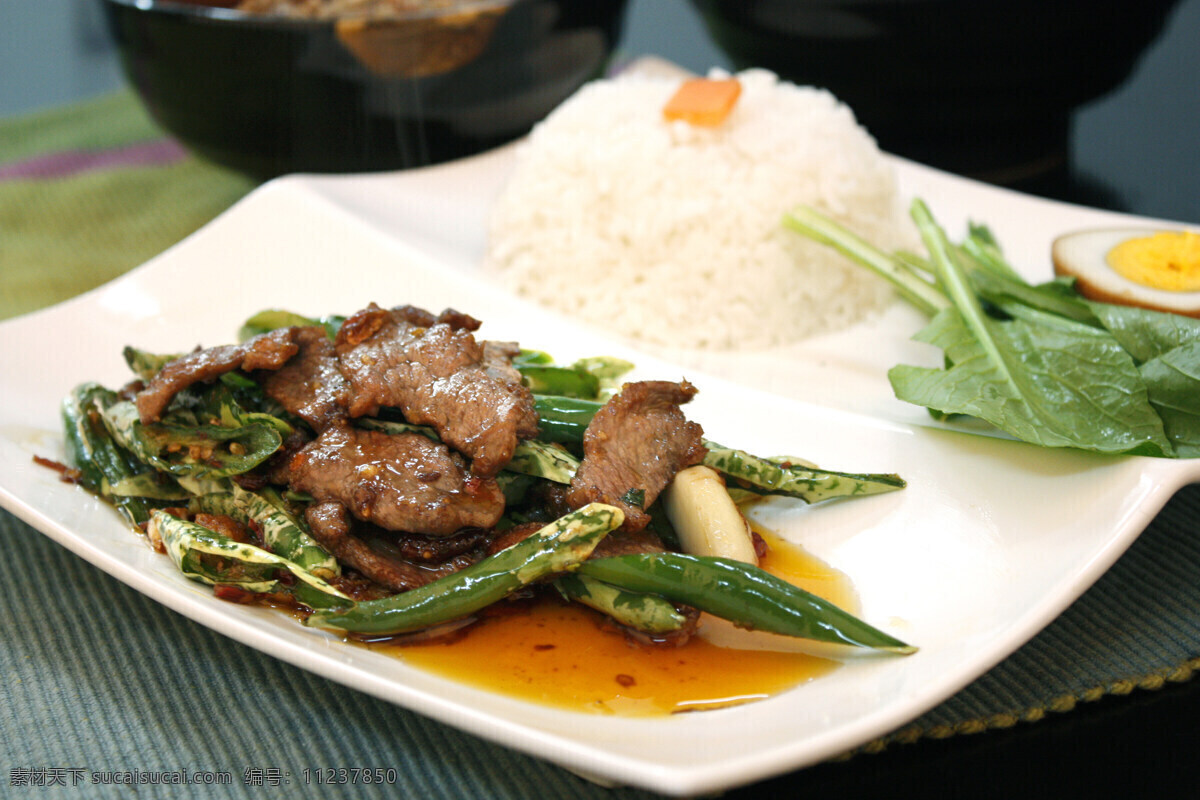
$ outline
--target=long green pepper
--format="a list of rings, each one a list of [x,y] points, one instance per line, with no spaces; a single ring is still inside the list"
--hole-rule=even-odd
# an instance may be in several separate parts
[[[420,587],[382,599],[363,602],[343,611],[315,613],[305,621],[307,625],[363,634],[390,635],[428,628],[468,616],[500,600],[521,588],[545,577],[577,568],[606,534],[620,526],[624,520],[623,512],[614,506],[592,503],[561,517],[523,540],[470,566]]]
[[[672,603],[659,595],[633,592],[581,575],[570,573],[554,580],[554,586],[565,599],[583,604],[632,629],[653,634],[663,634],[682,629],[686,621],[685,615],[679,612]]]
[[[576,573],[633,592],[653,593],[733,622],[740,627],[818,641],[884,650],[902,654],[914,653],[916,648],[881,631],[825,600],[751,565],[729,559],[670,553],[652,553],[609,557],[591,560],[580,566]]]

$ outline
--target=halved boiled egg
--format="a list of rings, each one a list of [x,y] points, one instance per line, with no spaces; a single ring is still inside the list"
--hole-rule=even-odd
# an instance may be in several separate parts
[[[1052,257],[1056,275],[1075,277],[1077,290],[1085,297],[1094,300],[1200,317],[1200,232],[1181,230],[1131,229],[1098,229],[1075,232],[1058,237],[1052,244]]]

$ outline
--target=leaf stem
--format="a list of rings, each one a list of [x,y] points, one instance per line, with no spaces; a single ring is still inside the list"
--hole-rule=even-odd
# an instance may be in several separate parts
[[[919,199],[914,199],[910,212],[935,268],[941,285],[971,331],[994,365],[1001,370],[1005,380],[1016,384],[1006,360],[997,346],[986,324],[984,311],[961,269],[956,264],[945,232],[936,222],[926,204]]]
[[[801,206],[784,215],[784,226],[834,248],[855,262],[871,270],[894,285],[904,298],[928,316],[933,316],[940,310],[949,306],[950,302],[944,293],[914,272],[907,264],[885,253],[831,219],[810,207]]]

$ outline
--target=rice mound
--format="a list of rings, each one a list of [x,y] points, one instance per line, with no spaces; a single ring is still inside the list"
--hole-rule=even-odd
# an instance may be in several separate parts
[[[908,243],[892,167],[847,107],[826,91],[787,83],[763,69],[738,73],[743,91],[730,117],[716,129],[664,121],[660,110],[679,85],[679,80],[633,75],[589,83],[540,123],[520,149],[516,168],[492,211],[485,268],[515,292],[568,315],[650,344],[711,350],[764,349],[848,326],[885,307],[894,296],[886,282],[833,251],[781,227],[782,214],[797,204],[810,204],[886,249]]]

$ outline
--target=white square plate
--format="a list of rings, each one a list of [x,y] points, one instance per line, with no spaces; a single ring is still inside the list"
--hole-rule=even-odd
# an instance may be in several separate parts
[[[1038,632],[1103,573],[1181,485],[1200,479],[1200,464],[1045,450],[1002,439],[937,429],[923,411],[895,401],[884,374],[893,363],[926,363],[937,356],[908,340],[922,319],[900,306],[872,322],[775,352],[733,357],[676,353],[669,361],[649,356],[513,298],[473,274],[483,253],[485,215],[513,161],[512,147],[466,161],[408,173],[343,177],[290,177],[268,183],[189,239],[111,284],[54,308],[0,325],[0,503],[50,537],[134,588],[202,624],[290,663],[490,739],[601,779],[679,795],[719,791],[821,761],[898,727],[966,685]],[[784,534],[853,579],[864,618],[921,647],[912,657],[852,656],[834,673],[764,701],[717,711],[660,718],[601,717],[535,705],[451,682],[386,655],[343,644],[280,613],[216,601],[208,588],[188,581],[123,526],[110,508],[30,463],[32,454],[64,459],[58,422],[59,399],[85,379],[118,386],[128,378],[120,350],[128,343],[163,352],[229,342],[243,319],[267,306],[315,314],[354,311],[369,302],[459,308],[485,320],[484,335],[551,351],[562,359],[609,352],[637,362],[640,376],[691,380],[701,391],[689,411],[711,438],[755,452],[797,454],[833,469],[900,473],[910,484],[903,492],[781,513],[772,520]],[[1012,258],[1033,279],[1049,278],[1048,243],[1059,232],[1131,219],[1045,201],[974,184],[911,164],[897,163],[903,192],[924,198],[953,235],[969,215],[990,225]]]

